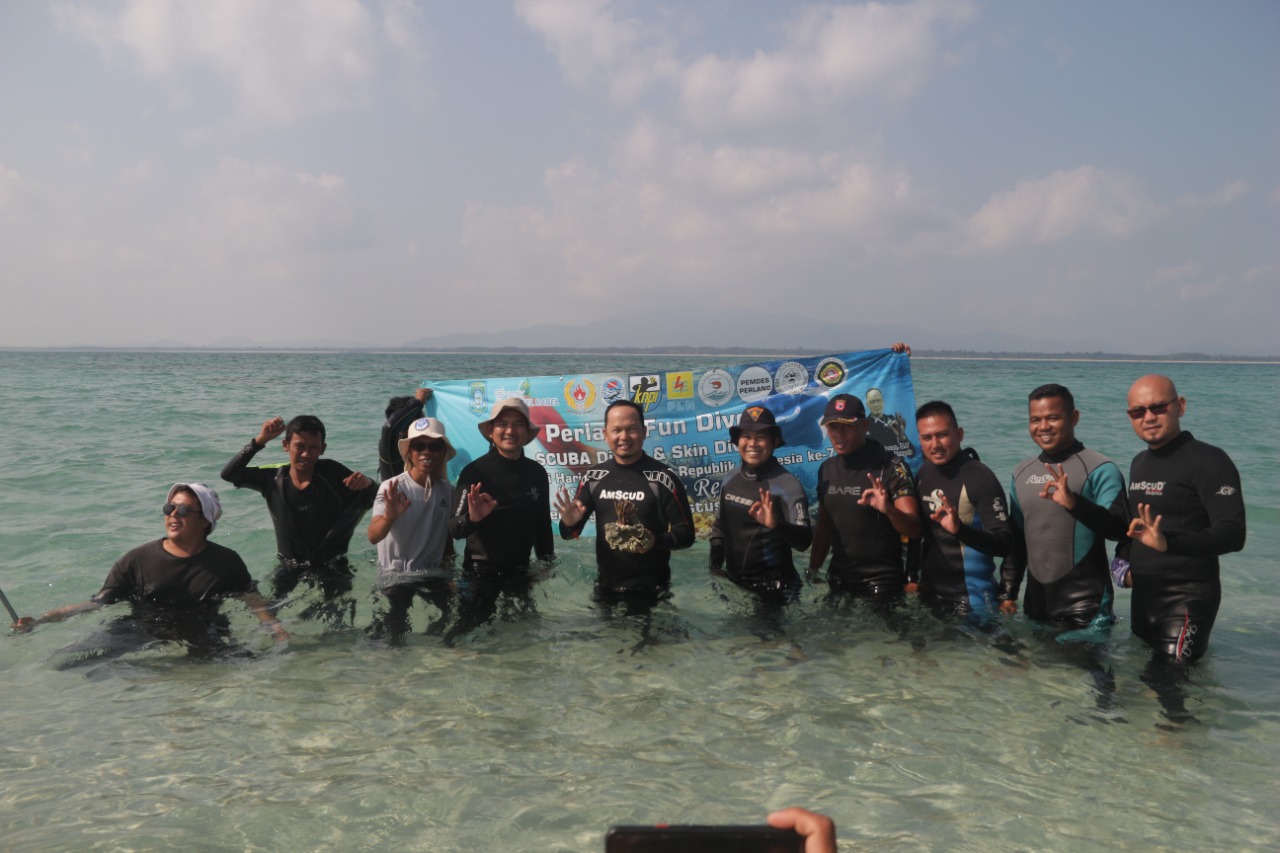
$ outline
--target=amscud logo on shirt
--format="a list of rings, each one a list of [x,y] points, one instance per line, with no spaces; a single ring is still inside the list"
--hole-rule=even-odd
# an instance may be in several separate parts
[[[1049,474],[1044,474],[1034,475],[1034,474],[1027,477],[1025,481],[1028,484],[1032,484],[1041,485],[1054,482],[1055,478]]]
[[[1148,495],[1162,495],[1167,481],[1140,481],[1130,483],[1129,488],[1130,492],[1142,492]]]
[[[605,489],[600,492],[599,498],[606,500],[620,500],[643,501],[647,493],[639,490],[635,491],[629,491],[617,489]]]

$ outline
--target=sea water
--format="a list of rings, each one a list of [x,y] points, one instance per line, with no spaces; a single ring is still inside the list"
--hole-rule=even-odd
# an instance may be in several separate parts
[[[594,543],[558,541],[558,573],[535,588],[536,613],[502,617],[451,648],[419,632],[401,649],[382,648],[364,633],[374,608],[374,551],[359,529],[353,549],[358,607],[353,630],[290,621],[291,641],[276,646],[236,601],[227,604],[236,635],[257,654],[234,662],[193,662],[178,649],[162,648],[66,671],[54,669],[60,649],[91,634],[124,606],[0,638],[0,850],[274,850],[596,851],[614,822],[760,822],[768,811],[795,803],[833,815],[845,850],[1273,850],[1279,836],[1280,692],[1278,451],[1280,372],[1275,365],[914,360],[915,399],[947,398],[958,411],[967,440],[1006,483],[1015,462],[1036,452],[1026,432],[1026,393],[1045,381],[1065,383],[1077,394],[1082,441],[1127,466],[1139,446],[1123,413],[1127,385],[1150,370],[1171,373],[1189,404],[1183,426],[1231,453],[1243,475],[1249,530],[1246,550],[1223,558],[1223,604],[1208,656],[1195,667],[1186,702],[1197,723],[1172,724],[1140,677],[1149,652],[1128,630],[1129,592],[1120,592],[1107,651],[1116,682],[1115,708],[1099,711],[1093,679],[1039,642],[1021,617],[1006,624],[1025,649],[1014,655],[907,605],[905,634],[860,608],[832,609],[809,587],[778,633],[755,623],[745,597],[708,579],[705,542],[673,556],[674,602],[658,611],[649,632],[629,618],[606,620],[590,604]],[[161,534],[160,503],[174,481],[204,480],[220,490],[226,512],[214,539],[241,552],[258,579],[270,571],[275,543],[262,498],[219,482],[216,472],[271,416],[316,413],[329,425],[327,456],[372,474],[383,407],[425,379],[701,368],[744,358],[588,356],[100,352],[0,353],[0,585],[24,615],[89,598],[119,554]],[[268,449],[258,462],[283,462],[280,450]]]

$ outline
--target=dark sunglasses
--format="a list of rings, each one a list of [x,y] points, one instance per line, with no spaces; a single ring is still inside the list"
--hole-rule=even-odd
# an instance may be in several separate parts
[[[419,441],[414,441],[409,444],[409,448],[413,451],[420,453],[426,451],[437,453],[443,451],[446,446],[444,440],[434,440],[429,442]]]
[[[1170,406],[1176,402],[1176,398],[1172,400],[1147,406],[1140,406],[1128,409],[1127,414],[1131,419],[1136,420],[1144,418],[1148,411],[1155,416],[1160,416],[1165,414]]]
[[[162,505],[162,511],[165,517],[175,515],[179,518],[183,518],[193,514],[200,514],[200,508],[189,504],[177,504],[169,502]]]

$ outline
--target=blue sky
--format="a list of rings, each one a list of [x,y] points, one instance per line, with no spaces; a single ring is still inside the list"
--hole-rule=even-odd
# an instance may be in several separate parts
[[[0,346],[123,344],[172,339],[202,346],[233,335],[274,342],[331,339],[390,346],[433,334],[591,321],[632,311],[772,311],[863,324],[884,317],[951,334],[991,329],[1043,339],[1046,351],[1085,337],[1134,353],[1215,344],[1275,354],[1280,288],[1280,4],[1265,2],[926,2],[812,5],[744,0],[664,4],[591,0],[442,3],[343,0],[62,2],[0,5]],[[619,344],[645,345],[644,324],[618,329]]]

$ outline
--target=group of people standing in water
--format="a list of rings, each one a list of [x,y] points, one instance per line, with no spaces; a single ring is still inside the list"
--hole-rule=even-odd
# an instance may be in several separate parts
[[[797,600],[804,583],[826,584],[832,596],[864,599],[886,614],[911,593],[939,614],[990,627],[1019,609],[1060,643],[1093,642],[1113,620],[1115,588],[1132,588],[1132,630],[1153,648],[1155,663],[1179,667],[1204,655],[1220,604],[1219,557],[1245,544],[1245,514],[1239,474],[1227,455],[1180,428],[1186,404],[1168,377],[1150,374],[1129,389],[1127,415],[1146,448],[1131,464],[1128,487],[1117,465],[1075,438],[1080,414],[1069,389],[1053,383],[1032,390],[1028,402],[1029,432],[1041,452],[1015,467],[1007,496],[998,477],[967,447],[954,409],[944,401],[928,401],[915,412],[923,460],[917,475],[869,434],[874,425],[861,398],[843,393],[828,399],[820,422],[833,450],[818,472],[816,519],[813,523],[804,487],[774,456],[786,437],[767,405],[750,405],[728,433],[742,460],[721,484],[719,512],[710,534],[709,571],[749,592],[762,609],[778,613]],[[451,642],[491,620],[501,607],[528,609],[533,584],[553,571],[553,505],[561,538],[575,539],[594,515],[597,529],[594,599],[605,612],[645,613],[670,595],[670,552],[692,546],[696,531],[686,492],[675,472],[645,452],[646,425],[642,406],[620,398],[605,411],[603,432],[611,457],[583,472],[575,491],[552,492],[546,470],[524,450],[540,434],[525,402],[513,396],[496,403],[478,427],[490,447],[449,482],[445,466],[456,455],[443,422],[424,415],[425,388],[412,398],[392,399],[380,444],[381,484],[326,457],[325,425],[316,417],[270,418],[220,472],[225,481],[261,493],[274,523],[278,555],[265,601],[236,553],[207,540],[222,513],[218,495],[205,484],[181,483],[171,487],[164,505],[164,537],[121,556],[92,600],[14,622],[18,631],[127,599],[135,608],[125,630],[146,633],[149,617],[162,616],[169,633],[149,631],[155,640],[227,640],[230,626],[217,610],[221,597],[238,596],[278,638],[288,636],[277,615],[302,584],[313,602],[298,618],[354,619],[350,539],[371,509],[367,537],[376,547],[381,606],[369,631],[393,645],[403,642],[418,598],[438,613],[426,630]],[[279,438],[289,463],[255,468],[252,458]],[[794,555],[808,553],[803,578]],[[1113,560],[1106,540],[1118,541]]]

